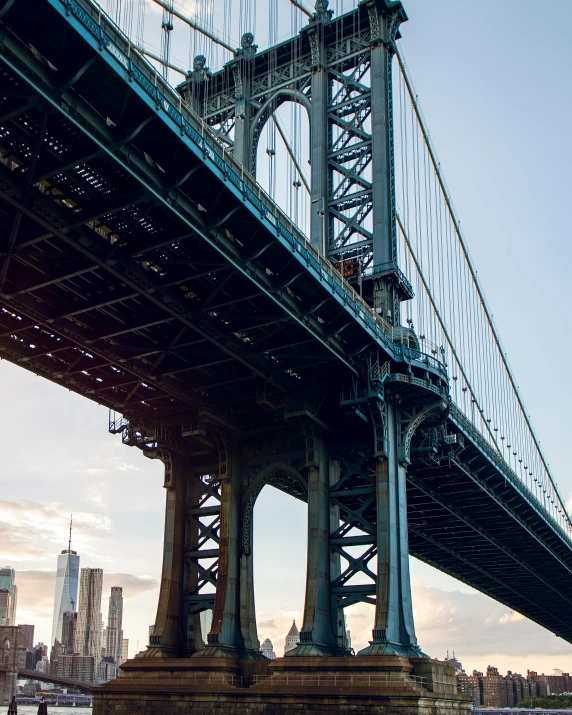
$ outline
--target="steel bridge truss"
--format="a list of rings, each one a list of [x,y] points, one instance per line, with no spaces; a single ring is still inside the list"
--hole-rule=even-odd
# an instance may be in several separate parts
[[[351,282],[359,282],[363,292],[363,280],[376,279],[392,287],[393,299],[379,293],[376,307],[388,317],[390,323],[398,324],[399,301],[413,297],[411,286],[397,266],[394,206],[394,188],[391,61],[399,26],[405,17],[401,6],[392,6],[384,0],[362,0],[356,10],[333,19],[329,10],[319,11],[297,37],[258,54],[251,35],[246,35],[235,59],[213,75],[205,69],[201,57],[195,59],[195,69],[178,90],[212,128],[238,159],[255,176],[259,141],[264,126],[284,102],[297,102],[307,110],[310,125],[311,203],[311,239]],[[370,286],[364,290],[373,296],[377,288]]]

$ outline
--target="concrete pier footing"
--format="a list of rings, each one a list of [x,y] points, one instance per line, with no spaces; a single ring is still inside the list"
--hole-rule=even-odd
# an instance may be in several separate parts
[[[93,690],[94,698],[93,715],[304,715],[469,715],[470,699],[457,692],[455,673],[452,667],[442,662],[423,658],[406,658],[395,656],[341,658],[280,658],[274,661],[242,660],[234,658],[135,659],[123,664],[120,678]]]

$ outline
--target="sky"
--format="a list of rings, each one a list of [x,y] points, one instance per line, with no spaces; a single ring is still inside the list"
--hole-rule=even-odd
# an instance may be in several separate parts
[[[572,497],[568,442],[571,383],[563,377],[571,345],[569,312],[572,301],[570,221],[572,145],[568,122],[572,109],[572,86],[570,82],[572,5],[568,0],[543,0],[542,10],[531,0],[406,0],[409,22],[402,27],[402,47],[481,281],[522,394],[564,499]],[[19,590],[18,622],[36,624],[36,641],[50,638],[57,554],[66,547],[70,511],[74,514],[73,544],[84,566],[104,568],[104,619],[111,585],[124,586],[124,633],[130,640],[130,656],[146,645],[148,627],[154,620],[160,574],[164,509],[161,463],[148,460],[107,433],[107,410],[4,361],[0,363],[0,564],[16,567]],[[440,658],[453,649],[468,671],[494,664],[502,670],[572,671],[572,646],[496,602],[412,559],[413,598],[418,639],[424,652]],[[260,640],[270,636],[279,655],[292,618],[301,621],[305,580],[306,506],[268,487],[262,492],[254,511],[255,592]],[[371,629],[371,610],[360,605],[349,609],[348,622],[356,650],[367,644]],[[188,32],[176,27],[173,53],[182,59],[192,55]],[[161,15],[148,11],[146,18],[148,34]],[[213,24],[222,28],[225,23],[217,8]],[[257,31],[262,35],[260,16]]]

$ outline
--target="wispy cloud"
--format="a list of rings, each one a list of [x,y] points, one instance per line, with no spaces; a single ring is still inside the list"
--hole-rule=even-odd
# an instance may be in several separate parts
[[[0,500],[0,559],[7,561],[13,560],[20,562],[46,556],[53,557],[53,552],[61,550],[67,541],[67,511],[60,503],[42,504],[30,501],[14,501]],[[74,517],[74,543],[86,546],[100,535],[112,531],[112,521],[107,516],[89,512],[75,512]]]
[[[75,460],[69,463],[70,469],[76,474],[81,475],[112,474],[118,472],[135,472],[140,471],[140,468],[134,464],[125,460],[124,455],[109,455],[107,454],[103,457],[94,455],[87,459]]]

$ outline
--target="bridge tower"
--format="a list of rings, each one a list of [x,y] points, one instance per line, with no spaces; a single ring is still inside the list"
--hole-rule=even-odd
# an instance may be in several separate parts
[[[17,692],[18,662],[19,628],[16,626],[2,626],[0,629],[0,705],[6,704],[10,702]]]
[[[406,472],[412,435],[423,422],[442,421],[446,413],[446,390],[423,394],[421,400],[385,391],[390,366],[372,354],[363,357],[362,373],[342,401],[349,414],[361,416],[371,437],[336,448],[315,406],[291,404],[264,388],[258,399],[261,405],[282,411],[292,425],[270,439],[261,434],[238,441],[228,416],[203,413],[203,423],[183,427],[183,439],[146,452],[165,461],[167,498],[163,576],[156,625],[146,657],[260,657],[253,596],[252,517],[254,503],[264,484],[273,484],[308,502],[308,551],[306,600],[299,645],[292,656],[345,656],[342,608],[360,601],[376,605],[371,644],[360,655],[422,656],[414,631],[410,586],[406,513]],[[376,312],[397,343],[419,348],[414,333],[400,324],[400,303],[413,297],[412,287],[398,266],[395,214],[395,188],[391,66],[400,24],[407,19],[401,3],[384,0],[361,0],[356,10],[335,19],[326,0],[319,0],[309,24],[291,41],[259,53],[251,33],[245,34],[233,60],[217,73],[210,73],[202,56],[195,58],[193,71],[177,91],[212,128],[246,170],[255,175],[258,144],[265,124],[284,102],[297,102],[308,111],[310,130],[311,195],[311,241],[351,281]],[[185,437],[216,445],[217,463],[209,466],[187,452]],[[212,626],[203,648],[198,616],[203,609],[213,608]],[[348,556],[356,545],[364,551],[359,558]],[[140,432],[134,442],[148,443],[150,438]],[[356,479],[361,497],[355,500]]]

